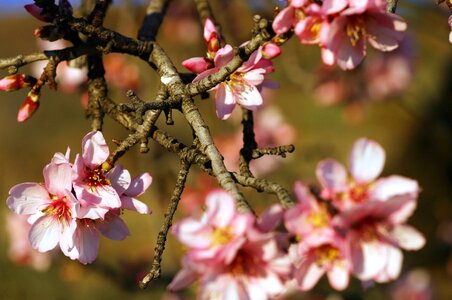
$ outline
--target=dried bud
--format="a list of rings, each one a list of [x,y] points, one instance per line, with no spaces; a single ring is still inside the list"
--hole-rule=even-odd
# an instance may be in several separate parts
[[[44,40],[47,40],[51,42],[61,39],[64,35],[65,34],[60,31],[59,31],[58,27],[53,25],[45,25],[47,26],[42,26],[35,29],[34,34],[35,36]]]
[[[54,18],[54,17],[49,14],[43,13],[43,9],[35,4],[28,4],[24,6],[25,10],[31,15],[37,19],[44,22],[52,22]]]
[[[17,121],[21,123],[29,119],[38,108],[39,106],[39,100],[40,94],[33,93],[33,89],[28,95],[24,102],[22,104],[19,110],[17,117]]]
[[[15,75],[11,75],[7,76],[0,80],[0,91],[4,91],[8,92],[13,91],[24,88],[25,87],[31,86],[35,84],[37,80],[33,77],[23,74],[13,74]]]
[[[277,57],[281,54],[281,50],[279,46],[273,43],[266,43],[262,48],[262,54],[264,58],[269,60],[273,59]]]

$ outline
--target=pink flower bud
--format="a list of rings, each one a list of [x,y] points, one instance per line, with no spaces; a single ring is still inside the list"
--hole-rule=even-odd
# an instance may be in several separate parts
[[[182,65],[189,70],[197,74],[201,73],[207,70],[208,69],[213,67],[212,61],[206,58],[202,57],[195,57],[186,60],[182,62]]]
[[[264,45],[262,49],[262,54],[264,58],[269,60],[273,59],[277,57],[281,54],[281,50],[280,47],[273,43],[268,43]]]
[[[5,92],[13,91],[26,87],[33,85],[36,83],[36,79],[33,77],[23,74],[13,74],[15,75],[11,75],[7,76],[0,80],[0,91],[7,91]]]
[[[215,24],[213,22],[210,18],[207,18],[204,25],[204,31],[203,35],[206,42],[207,43],[209,42],[212,36],[212,34],[216,34],[217,35]]]
[[[28,4],[24,6],[25,10],[31,15],[37,19],[44,22],[52,22],[54,18],[47,14],[42,14],[43,10],[42,8],[41,8],[35,4]]]
[[[30,92],[25,100],[22,104],[19,110],[17,117],[17,121],[21,123],[29,119],[38,108],[39,106],[39,100],[40,94],[36,94],[32,91],[30,91]]]

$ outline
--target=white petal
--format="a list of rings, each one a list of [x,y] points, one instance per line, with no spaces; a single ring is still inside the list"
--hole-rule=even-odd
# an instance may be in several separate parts
[[[7,204],[10,209],[18,214],[32,215],[31,214],[39,213],[45,204],[51,201],[47,190],[43,186],[36,183],[24,183],[13,186],[9,192],[9,196],[7,199]]]
[[[32,226],[29,233],[29,237],[32,247],[40,252],[45,252],[51,250],[55,248],[59,241],[60,229],[60,225],[57,219],[50,216],[45,215],[37,220]]]
[[[349,161],[350,167],[350,171],[356,181],[360,183],[367,183],[372,181],[377,178],[380,174],[382,172],[385,160],[385,152],[383,148],[377,143],[371,140],[365,138],[361,138],[354,143],[350,156]]]
[[[406,250],[419,250],[425,245],[426,241],[424,236],[418,231],[414,228],[408,225],[401,224],[394,227],[389,233],[391,237],[395,240],[400,247]]]

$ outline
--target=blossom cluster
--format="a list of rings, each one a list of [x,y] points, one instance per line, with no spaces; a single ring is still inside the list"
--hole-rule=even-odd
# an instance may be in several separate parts
[[[311,290],[325,273],[332,287],[338,291],[348,287],[350,274],[365,282],[385,282],[396,279],[400,274],[403,257],[402,250],[417,250],[423,247],[425,240],[421,233],[405,223],[415,210],[419,188],[416,181],[397,175],[378,178],[383,168],[385,153],[381,146],[373,141],[363,138],[355,142],[350,157],[350,177],[343,165],[331,158],[318,163],[316,174],[322,187],[319,197],[315,197],[306,185],[300,182],[295,183],[295,193],[299,202],[287,210],[277,205],[271,206],[259,219],[250,213],[236,213],[233,199],[227,192],[214,191],[206,196],[206,210],[200,219],[187,218],[174,225],[173,232],[188,250],[182,260],[182,268],[168,288],[176,291],[198,280],[200,284],[200,299],[265,299],[281,295],[294,286],[303,291]],[[274,231],[282,220],[285,232]]]
[[[277,34],[283,34],[292,28],[302,44],[319,44],[323,62],[328,65],[336,65],[345,70],[354,69],[363,59],[366,53],[366,40],[375,48],[381,51],[391,51],[397,48],[407,27],[406,23],[401,17],[386,11],[387,5],[386,0],[368,0],[364,1],[348,0],[325,0],[319,5],[317,1],[303,0],[292,0],[288,6],[279,12],[274,21],[273,28]]]
[[[21,183],[11,188],[7,202],[8,207],[17,214],[28,216],[27,221],[31,226],[28,236],[32,247],[40,252],[47,252],[59,245],[62,252],[73,260],[77,259],[84,264],[93,262],[97,256],[99,245],[100,233],[111,240],[124,240],[129,234],[129,230],[120,216],[122,209],[132,210],[142,214],[150,214],[151,211],[147,205],[134,198],[144,193],[151,183],[152,178],[148,173],[144,173],[132,180],[130,173],[120,165],[113,166],[106,160],[109,156],[109,148],[100,130],[87,133],[82,142],[82,154],[77,154],[74,163],[69,162],[70,148],[65,154],[57,152],[43,170],[44,183]]]
[[[280,54],[280,48],[273,43],[269,43],[256,50],[247,61],[233,73],[229,77],[229,79],[219,84],[212,89],[216,91],[215,98],[216,112],[219,119],[224,120],[230,117],[237,103],[247,109],[254,110],[263,104],[263,100],[260,91],[264,87],[275,87],[274,83],[264,77],[274,71],[273,65],[270,60]],[[216,73],[234,58],[235,52],[232,46],[228,44],[221,48],[221,37],[212,21],[207,18],[204,28],[204,39],[207,46],[207,57],[196,57],[185,60],[182,64],[189,70],[199,75],[192,82],[196,82],[208,76]]]

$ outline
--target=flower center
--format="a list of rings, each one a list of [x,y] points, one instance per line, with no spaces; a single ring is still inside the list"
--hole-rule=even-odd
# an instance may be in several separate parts
[[[353,202],[357,203],[361,203],[366,201],[368,197],[368,185],[365,185],[353,184],[349,191],[348,190],[349,197]]]
[[[323,245],[321,246],[315,250],[315,253],[317,258],[316,263],[320,266],[324,266],[330,264],[334,261],[337,260],[340,255],[340,253],[339,249],[331,245]]]
[[[66,197],[59,197],[55,195],[50,195],[52,200],[52,202],[45,208],[42,211],[44,214],[51,215],[57,218],[61,221],[68,221],[72,218],[72,213],[70,207],[68,206],[67,199]]]
[[[212,241],[211,245],[214,246],[220,246],[224,245],[228,243],[232,240],[233,236],[230,231],[230,228],[228,227],[224,227],[226,228],[216,228],[214,232],[212,237]]]
[[[312,212],[308,217],[308,222],[314,226],[315,228],[319,228],[327,226],[329,222],[329,216],[325,206],[321,205],[320,210],[316,212]]]
[[[85,180],[86,184],[90,187],[91,191],[100,186],[111,185],[110,180],[104,176],[104,172],[101,167],[97,168],[93,170],[87,169],[85,171],[86,173]]]
[[[353,18],[349,18],[349,21],[346,26],[346,33],[347,35],[350,39],[352,46],[356,46],[356,45],[360,39],[366,35],[366,31],[364,27],[364,20],[362,17],[358,16]]]

